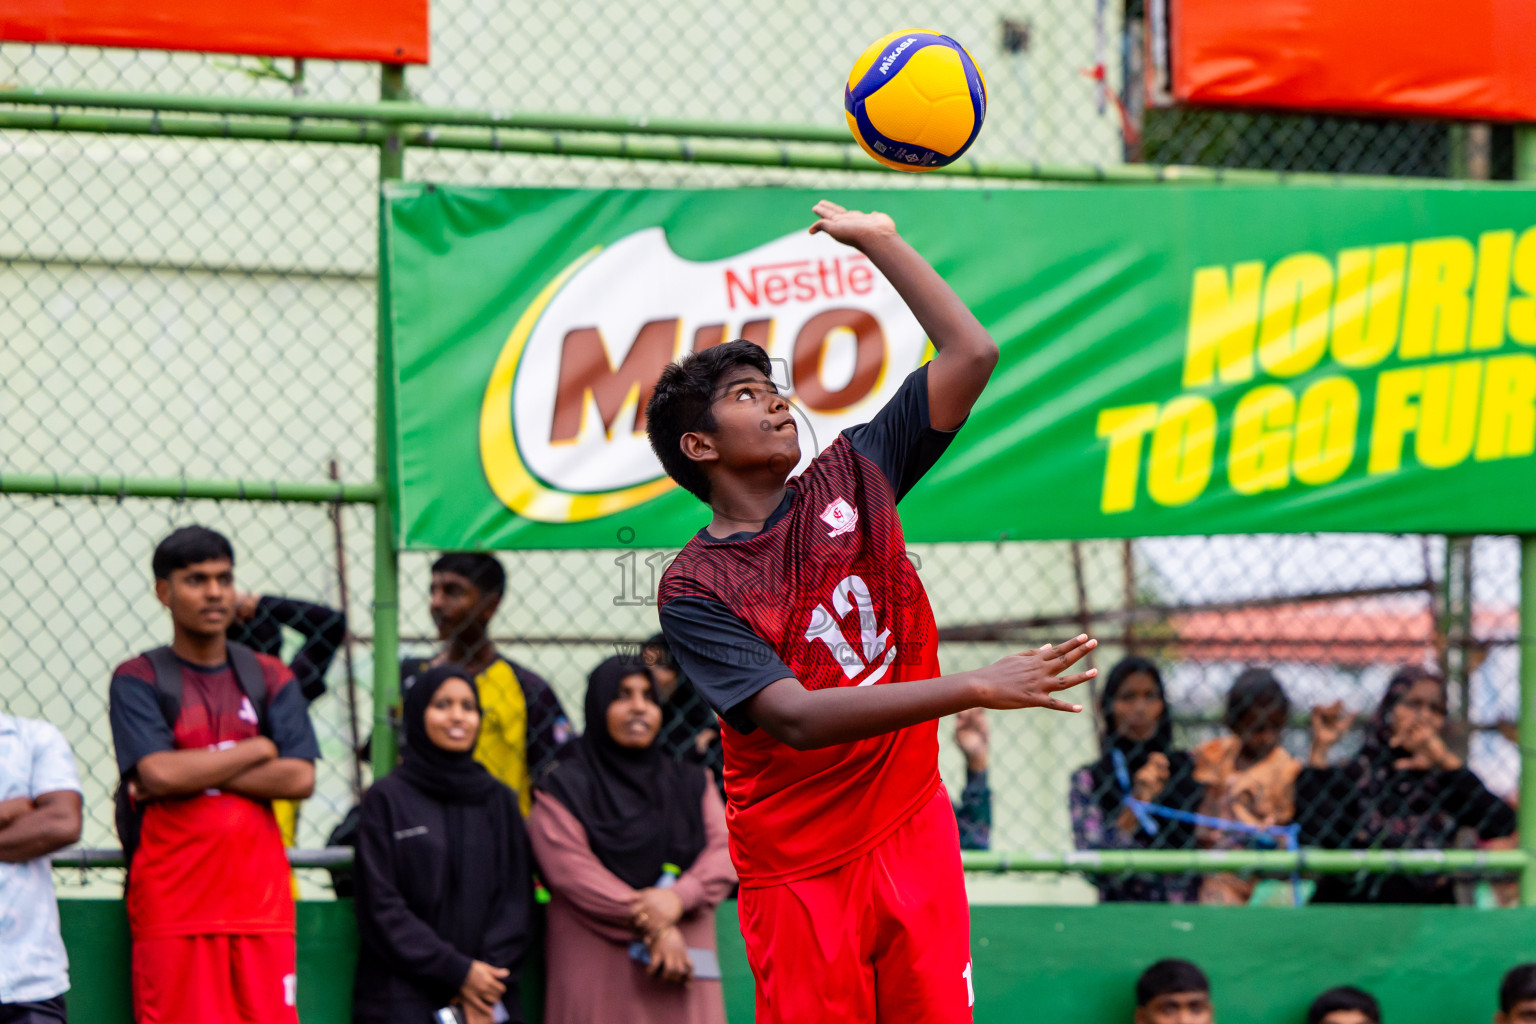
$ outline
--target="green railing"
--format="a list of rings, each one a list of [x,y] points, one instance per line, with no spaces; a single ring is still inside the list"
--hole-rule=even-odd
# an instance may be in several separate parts
[[[814,126],[612,117],[573,113],[493,112],[431,106],[386,98],[375,104],[129,93],[66,89],[0,90],[0,128],[106,134],[385,146],[395,140],[403,147],[578,157],[894,174],[859,151],[845,131]],[[986,162],[968,158],[929,173],[967,178],[1068,183],[1129,184],[1174,183],[1286,184],[1355,187],[1466,187],[1458,180],[1270,171],[1169,165],[1060,166],[1035,163]]]
[[[384,494],[378,483],[316,483],[273,481],[99,476],[64,476],[48,474],[0,474],[0,493],[119,498],[127,497],[330,503],[376,504]]]
[[[1063,853],[1015,851],[966,851],[961,855],[966,871],[1002,873],[1140,873],[1153,874],[1207,872],[1256,873],[1265,875],[1383,873],[1453,873],[1473,876],[1516,875],[1530,864],[1530,854],[1524,850],[1302,850],[1172,851],[1074,851]],[[58,852],[52,859],[55,867],[87,869],[123,866],[122,850],[74,848]],[[296,868],[326,868],[350,866],[355,852],[349,847],[335,847],[315,850],[289,849],[288,862]]]

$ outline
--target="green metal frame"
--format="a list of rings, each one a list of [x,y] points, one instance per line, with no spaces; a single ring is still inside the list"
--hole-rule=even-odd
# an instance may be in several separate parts
[[[1536,906],[1536,535],[1521,536],[1521,590],[1519,655],[1520,665],[1520,702],[1518,715],[1517,738],[1520,754],[1518,829],[1520,844],[1527,856],[1521,882],[1521,903],[1527,906]],[[1536,181],[1536,126],[1522,126],[1516,129],[1516,178],[1527,182]]]
[[[307,483],[301,482],[105,476],[63,476],[51,474],[2,474],[0,478],[0,493],[70,496],[196,499],[319,503],[375,504],[386,494],[382,483]]]
[[[1481,851],[1471,850],[1308,850],[1290,851],[1077,851],[1061,853],[1010,851],[964,851],[961,858],[966,871],[1001,873],[1184,873],[1206,871],[1284,875],[1354,874],[1360,872],[1425,873],[1454,873],[1474,876],[1519,875],[1531,862],[1524,850]],[[58,868],[99,868],[123,866],[122,852],[117,849],[71,849],[55,855],[52,864]],[[321,868],[350,865],[354,854],[351,848],[340,847],[315,850],[289,849],[288,860],[294,867]]]
[[[403,87],[381,97],[376,105],[307,100],[164,94],[133,94],[94,90],[53,89],[15,90],[0,93],[0,102],[34,106],[182,112],[223,116],[377,122],[382,125],[427,125],[651,135],[751,139],[847,145],[850,138],[844,129],[818,126],[707,122],[664,118],[631,118],[585,114],[487,111],[464,108],[427,106],[407,99]]]
[[[536,113],[501,113],[421,105],[409,100],[402,66],[384,65],[380,101],[372,104],[41,89],[0,91],[0,129],[377,146],[380,183],[402,178],[406,148],[436,148],[706,164],[892,173],[857,150],[840,128]],[[377,778],[395,762],[396,744],[390,711],[398,698],[398,558],[394,522],[394,378],[389,333],[386,237],[381,216],[377,363],[375,480],[358,484],[34,474],[0,474],[0,493],[47,495],[371,504],[375,510],[373,770]],[[1010,872],[1185,872],[1199,870],[1326,873],[1429,871],[1521,874],[1523,903],[1536,906],[1536,535],[1521,537],[1520,713],[1520,849],[1500,851],[1083,851],[1068,853],[966,852],[968,870]],[[971,178],[1047,182],[1143,184],[1210,183],[1463,188],[1463,181],[1151,166],[1071,167],[964,160],[933,173]],[[1515,188],[1536,183],[1536,127],[1517,129]],[[104,867],[121,864],[120,850],[75,850],[54,857],[58,866]],[[329,866],[346,861],[348,854],[329,851],[293,851],[296,866]]]
[[[1178,873],[1209,871],[1274,874],[1351,874],[1359,872],[1426,873],[1456,872],[1473,875],[1518,874],[1527,868],[1530,860],[1524,850],[1334,850],[1304,849],[1295,851],[1270,850],[1212,851],[1207,850],[1131,851],[1120,850],[1074,851],[1066,854],[1000,851],[965,851],[962,856],[966,870],[999,872]]]
[[[902,174],[875,162],[856,147],[845,130],[818,126],[617,117],[581,114],[479,111],[409,102],[403,83],[374,104],[53,89],[25,89],[0,92],[0,129],[51,130],[89,133],[429,148],[594,158]],[[930,174],[981,179],[1075,183],[1142,184],[1160,183],[1299,184],[1350,187],[1466,187],[1454,180],[1134,164],[1092,167],[982,161],[966,158]],[[386,78],[397,73],[386,66]]]
[[[378,325],[376,349],[376,485],[382,490],[375,505],[375,561],[373,625],[374,629],[373,668],[374,679],[371,766],[376,780],[389,772],[397,759],[397,741],[392,712],[399,698],[399,620],[398,551],[394,523],[394,368],[392,355],[386,223],[383,204],[383,182],[400,180],[404,171],[404,149],[398,128],[392,124],[381,140],[379,152],[379,179],[380,183]],[[381,72],[381,100],[394,102],[406,94],[403,65],[385,65]]]

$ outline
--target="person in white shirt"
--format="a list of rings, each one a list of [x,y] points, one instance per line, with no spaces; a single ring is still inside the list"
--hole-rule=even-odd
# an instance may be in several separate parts
[[[0,1024],[63,1024],[66,1020],[64,993],[69,989],[67,957],[61,937],[57,904],[51,876],[50,854],[79,840],[82,820],[82,796],[72,752],[60,731],[50,723],[0,714],[0,909],[0,951]]]

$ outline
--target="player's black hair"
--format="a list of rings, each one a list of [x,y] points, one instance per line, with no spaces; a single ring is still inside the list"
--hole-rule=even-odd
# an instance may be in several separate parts
[[[203,526],[193,525],[178,528],[158,544],[152,556],[152,570],[156,580],[168,579],[173,571],[201,562],[219,559],[228,559],[233,565],[234,555],[231,543],[224,535]]]
[[[475,552],[449,552],[440,556],[431,566],[431,573],[447,572],[462,576],[487,596],[501,596],[505,593],[506,579],[505,570],[497,558],[487,553]]]
[[[708,476],[699,464],[685,456],[680,447],[680,439],[685,433],[714,431],[719,427],[711,411],[718,382],[731,369],[743,366],[756,369],[771,379],[771,364],[767,353],[755,343],[740,339],[690,354],[665,368],[657,382],[646,407],[645,414],[650,445],[670,478],[704,502],[709,502],[710,488]]]
[[[1158,996],[1190,992],[1210,992],[1210,983],[1204,972],[1190,961],[1170,958],[1157,961],[1146,969],[1138,979],[1136,985],[1136,1007],[1144,1007]]]
[[[1355,1010],[1365,1015],[1372,1024],[1381,1024],[1381,1012],[1377,1000],[1367,992],[1353,986],[1342,986],[1325,991],[1314,1000],[1307,1013],[1307,1024],[1320,1024],[1329,1013],[1345,1010]]]
[[[1510,1014],[1519,1003],[1536,999],[1536,962],[1519,965],[1508,971],[1502,980],[1499,991],[1499,1004],[1501,1013]]]
[[[1235,732],[1239,723],[1250,711],[1277,711],[1282,718],[1288,718],[1290,713],[1290,701],[1283,688],[1271,670],[1266,668],[1250,667],[1240,674],[1228,693],[1223,721],[1226,726]]]

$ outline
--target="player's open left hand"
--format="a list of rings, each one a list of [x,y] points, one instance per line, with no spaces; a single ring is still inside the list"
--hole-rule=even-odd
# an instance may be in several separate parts
[[[1059,645],[1048,645],[1008,656],[981,671],[984,689],[982,707],[1003,710],[1036,707],[1074,713],[1082,711],[1082,706],[1058,699],[1055,694],[1080,684],[1096,676],[1098,670],[1092,669],[1068,675],[1061,675],[1097,646],[1097,641],[1083,633]]]
[[[811,234],[824,232],[837,241],[863,251],[870,242],[885,237],[894,237],[897,233],[894,221],[885,213],[852,211],[828,200],[822,200],[813,207],[813,212],[819,219],[808,228]]]

